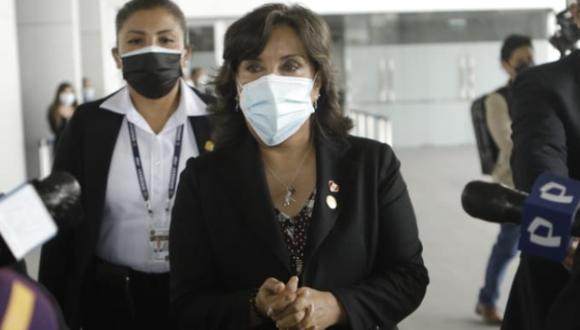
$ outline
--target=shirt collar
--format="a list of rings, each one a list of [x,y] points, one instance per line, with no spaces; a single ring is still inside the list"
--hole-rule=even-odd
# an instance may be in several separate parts
[[[197,116],[203,116],[207,115],[207,106],[195,92],[187,85],[183,79],[180,79],[180,99],[178,107],[166,124],[162,132],[176,127],[187,122],[188,117]],[[128,88],[125,86],[102,103],[99,108],[110,111],[126,116],[128,121],[132,122],[137,126],[149,132],[153,133],[146,121],[134,106],[130,98]]]

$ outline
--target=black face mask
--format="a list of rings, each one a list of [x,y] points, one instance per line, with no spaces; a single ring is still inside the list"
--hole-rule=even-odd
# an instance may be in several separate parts
[[[166,52],[147,52],[141,54],[126,56],[122,57],[123,69],[123,76],[127,83],[140,94],[145,97],[151,99],[157,99],[168,94],[170,90],[174,87],[177,81],[181,76],[181,54]]]
[[[534,63],[523,63],[514,68],[514,69],[517,75],[518,75],[524,71],[534,66]]]

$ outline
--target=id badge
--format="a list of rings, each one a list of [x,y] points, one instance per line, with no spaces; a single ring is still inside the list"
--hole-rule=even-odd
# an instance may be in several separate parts
[[[152,228],[150,232],[149,240],[152,251],[152,256],[154,261],[169,261],[169,229]]]

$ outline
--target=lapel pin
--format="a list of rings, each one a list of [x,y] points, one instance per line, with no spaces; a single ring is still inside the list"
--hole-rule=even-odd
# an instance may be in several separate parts
[[[329,208],[333,210],[336,209],[337,205],[337,201],[334,196],[330,195],[329,194],[326,198],[326,203]]]
[[[204,146],[204,149],[209,152],[212,152],[213,151],[215,146],[213,142],[214,141],[208,140],[207,140]]]
[[[340,190],[340,186],[333,180],[329,180],[328,184],[330,192],[334,193],[338,193]]]

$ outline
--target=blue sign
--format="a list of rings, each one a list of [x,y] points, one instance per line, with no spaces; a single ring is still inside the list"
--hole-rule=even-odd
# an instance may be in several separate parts
[[[525,202],[521,230],[521,238],[518,246],[523,252],[548,258],[558,262],[563,261],[566,256],[571,236],[571,227],[580,202],[580,181],[548,174],[543,174],[536,180],[531,193]]]

